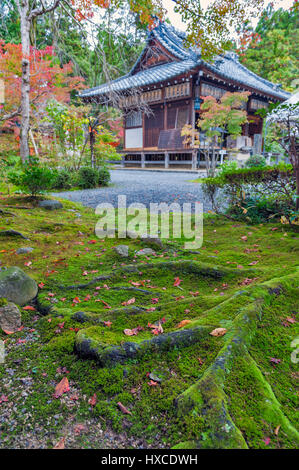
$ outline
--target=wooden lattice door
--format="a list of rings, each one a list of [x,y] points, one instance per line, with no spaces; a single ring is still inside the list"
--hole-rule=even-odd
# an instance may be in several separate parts
[[[145,115],[144,123],[145,137],[145,147],[147,148],[154,147],[158,147],[158,142],[160,131],[163,130],[164,117],[163,106],[159,105],[151,108],[153,112],[147,116]]]

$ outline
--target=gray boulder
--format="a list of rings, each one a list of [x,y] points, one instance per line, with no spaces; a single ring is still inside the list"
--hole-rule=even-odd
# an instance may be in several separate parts
[[[114,249],[117,254],[122,257],[128,257],[129,255],[129,247],[126,245],[117,245],[119,246],[115,246]]]
[[[15,304],[11,302],[7,302],[7,303],[1,306],[0,307],[0,327],[4,330],[12,333],[16,331],[20,328],[21,324],[21,314],[19,308]]]
[[[38,291],[38,287],[35,281],[31,278],[23,271],[18,267],[9,267],[8,269],[0,272],[0,297],[6,298],[7,300],[15,303],[21,306],[25,305],[34,298],[36,297]]]
[[[63,208],[63,206],[61,202],[56,200],[42,200],[44,201],[39,201],[38,206],[47,210],[55,210]]]
[[[136,255],[139,256],[141,256],[146,255],[146,256],[150,255],[154,255],[156,254],[155,251],[150,248],[144,248],[144,249],[137,251]]]
[[[22,247],[18,249],[17,249],[16,253],[19,254],[26,254],[30,253],[35,249],[31,247]]]
[[[165,248],[164,245],[159,237],[154,237],[146,234],[142,234],[144,235],[141,235],[141,239],[145,244],[149,245],[158,249],[163,249]]]

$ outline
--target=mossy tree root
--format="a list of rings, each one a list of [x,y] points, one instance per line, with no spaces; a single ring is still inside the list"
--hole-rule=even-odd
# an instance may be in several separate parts
[[[88,330],[81,330],[76,334],[75,350],[80,357],[95,359],[101,367],[105,367],[115,365],[118,363],[123,363],[131,359],[139,358],[149,351],[155,352],[156,351],[170,350],[176,347],[180,348],[187,347],[207,337],[211,327],[197,327],[193,329],[184,329],[156,336],[150,339],[139,342],[125,342],[120,345],[111,345],[103,343],[89,336]]]
[[[266,282],[254,288],[251,294],[252,302],[240,311],[235,319],[231,330],[227,335],[227,340],[224,346],[220,351],[215,360],[204,373],[202,377],[176,399],[178,417],[188,414],[199,417],[204,420],[204,433],[195,440],[178,444],[174,448],[247,448],[246,442],[241,432],[237,427],[229,414],[227,400],[224,390],[226,381],[234,364],[234,360],[239,356],[246,356],[251,364],[255,361],[248,355],[248,349],[255,334],[258,322],[261,318],[263,304],[269,302],[272,295],[278,295],[282,288],[281,284],[294,276],[299,277],[297,273]],[[284,424],[285,430],[299,441],[297,433],[280,410],[280,406],[270,386],[263,377],[256,364],[254,363],[260,379],[265,383],[265,393],[267,393],[281,418],[280,422]]]
[[[213,279],[221,279],[226,276],[233,275],[239,275],[239,271],[236,269],[215,266],[191,260],[183,260],[181,261],[170,261],[154,263],[129,265],[118,268],[109,273],[98,276],[87,283],[83,284],[78,284],[67,286],[60,285],[58,288],[68,290],[85,289],[101,281],[114,279],[121,276],[122,274],[143,272],[150,269],[164,269],[173,271],[176,273],[182,273],[193,274],[195,275],[209,277]],[[249,273],[257,273],[257,269],[251,268],[242,272],[242,275]]]

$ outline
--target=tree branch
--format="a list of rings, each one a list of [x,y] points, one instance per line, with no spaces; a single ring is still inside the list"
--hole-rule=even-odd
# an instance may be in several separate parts
[[[62,1],[63,0],[55,0],[53,4],[46,8],[42,3],[42,8],[37,8],[32,10],[30,14],[28,16],[29,21],[33,20],[32,19],[42,15],[50,12],[56,9]]]

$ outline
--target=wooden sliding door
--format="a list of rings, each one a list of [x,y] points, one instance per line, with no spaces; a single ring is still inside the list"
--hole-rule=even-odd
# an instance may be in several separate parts
[[[151,108],[152,112],[148,115],[149,116],[145,115],[144,122],[144,129],[145,133],[144,146],[145,148],[156,147],[158,146],[159,135],[161,130],[163,130],[164,124],[164,110],[163,105],[158,105]]]

